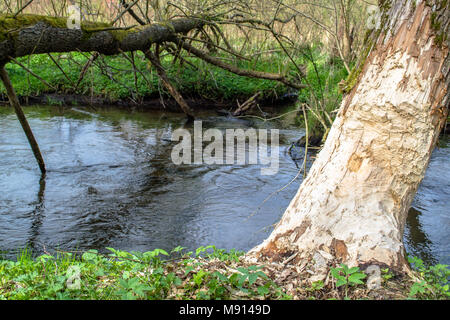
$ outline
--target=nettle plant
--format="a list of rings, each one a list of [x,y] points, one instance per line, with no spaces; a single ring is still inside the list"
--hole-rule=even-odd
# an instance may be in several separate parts
[[[345,286],[345,298],[348,294],[348,288],[351,286],[363,285],[364,283],[362,280],[366,278],[367,276],[365,273],[361,272],[359,267],[354,267],[350,268],[344,264],[340,264],[340,268],[330,268],[331,274],[336,281],[336,288],[343,286]]]
[[[417,272],[420,279],[411,286],[409,294],[409,298],[442,299],[448,299],[450,296],[449,288],[450,270],[447,265],[439,264],[433,266],[427,267],[422,260],[416,257],[408,257],[408,261],[413,269]]]

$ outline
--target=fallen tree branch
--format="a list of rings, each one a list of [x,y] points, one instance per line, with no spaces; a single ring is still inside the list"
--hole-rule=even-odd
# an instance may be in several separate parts
[[[81,24],[81,29],[67,29],[67,18],[61,18],[36,15],[25,15],[21,14],[14,18],[6,16],[0,16],[0,25],[4,24],[9,26],[7,30],[0,29],[0,39],[5,38],[0,43],[0,61],[7,61],[9,56],[15,58],[32,54],[79,51],[86,52],[97,52],[107,55],[114,55],[129,51],[146,51],[152,44],[172,40],[179,33],[184,34],[203,25],[201,20],[193,18],[181,18],[158,24],[151,24],[129,28],[114,28],[110,24],[86,22]]]
[[[243,115],[243,113],[248,111],[254,108],[257,104],[257,100],[256,100],[261,94],[261,92],[258,92],[250,98],[241,105],[238,100],[238,108],[233,114],[233,116],[239,116]]]

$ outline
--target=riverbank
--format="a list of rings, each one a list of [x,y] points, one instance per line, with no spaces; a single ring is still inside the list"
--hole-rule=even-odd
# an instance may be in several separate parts
[[[168,94],[160,83],[157,75],[143,55],[139,53],[109,57],[100,56],[87,67],[90,55],[77,52],[65,54],[42,54],[19,58],[16,63],[8,63],[6,67],[20,101],[24,105],[87,106],[111,106],[144,110],[163,110],[181,112],[180,107]],[[313,50],[309,59],[301,56],[296,59],[296,63],[306,67],[308,88],[301,91],[293,90],[280,83],[273,81],[242,77],[208,64],[195,57],[185,57],[181,60],[174,60],[170,55],[162,59],[162,63],[167,71],[168,77],[181,93],[194,111],[207,109],[224,110],[234,109],[258,92],[259,94],[257,101],[260,106],[293,104],[297,102],[313,105],[319,100],[322,107],[332,116],[341,103],[342,95],[339,89],[339,82],[347,76],[345,69],[340,61],[331,58],[317,49]],[[283,60],[283,55],[273,54],[269,56],[248,61],[243,60],[238,63],[240,68],[247,68],[267,72],[281,72],[294,67]],[[308,111],[308,126],[311,136],[316,135],[321,140],[323,129],[314,115]],[[8,99],[0,82],[0,105],[8,105]],[[450,134],[450,125],[442,132]],[[304,122],[303,116],[300,112],[300,121]]]
[[[175,104],[159,81],[157,73],[141,53],[113,56],[99,56],[89,64],[91,55],[74,52],[69,54],[36,55],[20,58],[15,62],[8,63],[6,67],[20,101],[24,104],[71,105],[108,105],[157,109],[168,108],[179,112],[179,107]],[[310,88],[299,91],[287,87],[279,82],[240,76],[206,63],[198,58],[185,56],[178,59],[168,56],[163,57],[161,61],[170,80],[193,109],[231,107],[244,102],[255,94],[259,94],[257,101],[260,105],[291,103],[298,101],[306,103],[320,99],[323,107],[329,112],[337,108],[342,97],[337,84],[347,75],[342,63],[316,48],[309,54],[295,58],[295,64],[305,66],[307,76],[304,80]],[[275,52],[259,56],[254,56],[250,59],[234,61],[239,68],[274,73],[296,74],[294,65],[280,53]],[[5,105],[8,101],[2,83],[0,86],[0,101]],[[315,127],[317,121],[312,116],[308,118],[310,128]]]
[[[103,107],[107,106],[132,110],[163,110],[171,112],[183,112],[173,98],[149,97],[144,97],[138,103],[127,99],[116,99],[112,100],[106,97],[98,96],[90,96],[77,94],[51,93],[44,93],[39,95],[23,96],[19,98],[20,103],[25,106],[42,105],[59,106],[76,107],[80,106]],[[203,98],[198,96],[185,99],[188,104],[196,111],[211,110],[233,110],[238,108],[238,100],[218,100]],[[271,98],[257,101],[260,107],[294,105],[298,95],[292,94],[277,98]],[[6,99],[0,99],[0,105],[8,106],[10,102]],[[244,102],[242,99],[240,102]]]
[[[15,261],[0,259],[0,299],[58,299],[131,300],[226,300],[230,299],[245,300],[342,300],[361,300],[447,299],[450,295],[448,288],[449,269],[441,265],[425,267],[419,259],[412,258],[414,277],[395,275],[387,269],[382,269],[379,280],[380,286],[375,289],[369,289],[366,283],[368,276],[358,269],[345,269],[346,265],[333,265],[329,274],[323,281],[309,282],[309,270],[297,265],[281,264],[253,264],[246,259],[243,252],[219,250],[212,246],[199,248],[194,252],[185,252],[180,246],[169,252],[159,249],[147,252],[127,252],[108,248],[109,254],[101,254],[94,250],[83,252],[66,252],[58,251],[33,258],[32,253],[27,250],[22,250]]]
[[[83,96],[99,99],[112,103],[123,101],[140,105],[143,99],[168,98],[169,96],[159,81],[158,75],[142,54],[138,53],[108,57],[101,55],[89,64],[90,55],[74,52],[75,53],[49,55],[41,54],[18,59],[16,63],[8,63],[6,67],[18,96],[23,98],[30,97],[39,97],[45,94],[53,94]],[[198,58],[186,58],[180,61],[167,56],[161,60],[169,78],[183,96],[188,99],[193,97],[207,100],[226,101],[249,98],[257,92],[261,92],[262,99],[278,99],[290,91],[287,87],[277,82],[273,81],[242,77],[213,66],[206,64]],[[267,60],[261,60],[257,62],[241,61],[237,64],[242,68],[250,68],[261,71],[272,72],[278,71],[281,61]],[[4,96],[4,90],[1,86],[0,91]]]

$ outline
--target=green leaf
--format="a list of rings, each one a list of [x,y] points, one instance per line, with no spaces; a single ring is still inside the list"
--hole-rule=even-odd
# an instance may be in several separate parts
[[[269,293],[270,292],[269,289],[264,286],[259,286],[261,287],[258,287],[257,291],[259,295],[265,295]]]
[[[251,285],[256,282],[257,278],[258,280],[258,275],[256,274],[250,274],[248,277],[249,284]]]
[[[365,283],[360,280],[366,278],[366,274],[362,273],[355,273],[351,275],[350,275],[348,279],[349,283],[356,284],[363,284]]]
[[[246,268],[241,267],[237,268],[238,271],[245,275],[248,275],[249,274],[249,270]]]
[[[349,270],[348,266],[344,264],[340,264],[341,267],[345,274],[349,274]]]
[[[336,283],[336,287],[340,287],[340,286],[348,284],[347,283],[347,282],[345,278],[344,279],[340,278],[342,279],[338,279]]]
[[[173,253],[177,253],[182,251],[187,248],[180,246],[178,246],[171,251]]]
[[[340,273],[339,270],[338,270],[335,268],[331,268],[331,273],[334,278],[337,279],[340,277]]]
[[[413,284],[410,290],[410,296],[414,296],[419,293],[425,293],[425,281],[420,281],[422,282],[417,282]]]
[[[105,275],[104,269],[102,268],[98,268],[100,269],[96,270],[95,275],[96,277],[100,277]]]
[[[163,254],[161,255],[169,256],[169,255],[165,250],[161,249],[157,249],[153,251],[157,252],[156,253],[156,255],[158,255]]]
[[[221,273],[217,271],[212,274],[215,275],[220,281],[224,282],[228,282],[229,279],[224,275]]]
[[[249,275],[243,274],[245,275],[241,275],[239,276],[238,285],[242,287],[246,280],[248,276]]]
[[[254,274],[256,274],[260,277],[266,279],[268,279],[268,276],[264,273],[265,272],[259,271]]]
[[[185,276],[187,276],[190,272],[194,270],[194,267],[192,266],[187,266],[185,269]]]
[[[353,267],[349,269],[347,274],[352,274],[358,271],[359,271],[359,267]]]

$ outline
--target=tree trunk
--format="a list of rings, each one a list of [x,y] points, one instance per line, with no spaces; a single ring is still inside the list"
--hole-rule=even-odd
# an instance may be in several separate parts
[[[278,224],[268,239],[249,252],[249,256],[255,256],[261,260],[283,260],[296,254],[295,262],[314,261],[332,258],[352,266],[380,265],[389,267],[400,272],[408,271],[403,242],[403,233],[407,214],[419,185],[423,178],[431,156],[448,113],[450,76],[449,71],[449,6],[447,1],[414,1],[394,0],[381,2],[382,12],[382,29],[376,32],[371,50],[367,50],[355,79],[355,83],[344,99],[326,142],[306,178]]]

